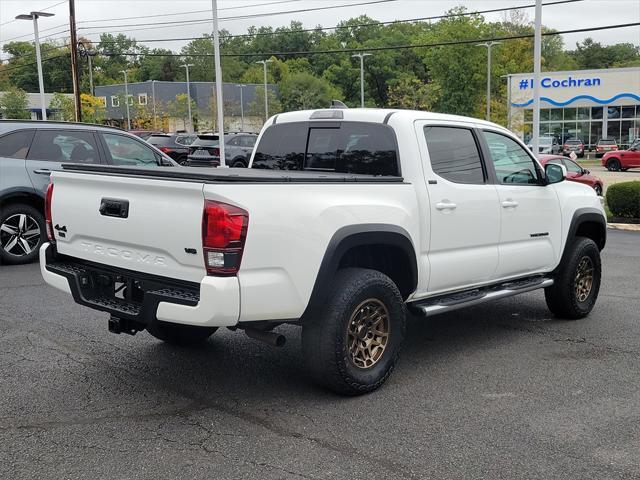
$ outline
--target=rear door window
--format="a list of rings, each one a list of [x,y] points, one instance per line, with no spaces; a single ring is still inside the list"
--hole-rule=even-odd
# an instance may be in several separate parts
[[[147,166],[158,166],[159,157],[153,149],[140,141],[124,135],[107,133],[102,133],[112,165]]]
[[[264,133],[256,148],[253,167],[260,168],[304,170],[313,170],[346,173],[378,175],[399,175],[398,155],[395,136],[391,128],[386,125],[354,122],[345,122],[309,123],[304,122],[277,125],[269,127]]]
[[[27,160],[33,160],[59,162],[81,163],[98,164],[100,161],[95,138],[93,132],[83,131],[43,129],[37,131],[27,156]]]
[[[34,135],[34,130],[19,130],[0,137],[0,157],[20,159],[25,159],[26,157]]]
[[[471,130],[464,128],[433,126],[425,126],[424,132],[432,168],[437,175],[451,182],[469,184],[485,184],[485,176],[477,144]]]

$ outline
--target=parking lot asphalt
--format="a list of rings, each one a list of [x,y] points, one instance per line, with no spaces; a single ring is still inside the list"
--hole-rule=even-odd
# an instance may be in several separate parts
[[[383,388],[367,396],[343,399],[309,383],[300,354],[300,331],[292,326],[278,328],[288,336],[288,344],[280,350],[254,341],[239,332],[218,331],[204,347],[191,349],[166,346],[143,332],[134,337],[108,333],[106,315],[75,305],[69,297],[43,284],[37,265],[0,268],[0,479],[38,479],[285,478],[532,479],[640,479],[640,258],[640,233],[611,231],[604,253],[604,281],[596,308],[587,319],[571,322],[555,320],[547,311],[541,291],[433,318],[410,320],[407,343],[397,369]]]
[[[616,183],[640,180],[640,169],[634,169],[623,172],[610,172],[605,167],[599,166],[590,166],[588,165],[583,168],[587,168],[591,173],[593,175],[600,178],[603,181],[605,193],[608,187]]]

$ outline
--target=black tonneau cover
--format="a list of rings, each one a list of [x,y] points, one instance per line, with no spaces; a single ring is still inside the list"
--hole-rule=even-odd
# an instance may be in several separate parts
[[[63,170],[81,173],[87,173],[103,175],[128,176],[208,183],[227,183],[231,182],[244,183],[392,183],[402,183],[404,178],[397,176],[375,176],[371,175],[330,172],[253,169],[209,168],[185,167],[178,166],[172,167],[155,167],[93,165],[75,164],[62,164]]]

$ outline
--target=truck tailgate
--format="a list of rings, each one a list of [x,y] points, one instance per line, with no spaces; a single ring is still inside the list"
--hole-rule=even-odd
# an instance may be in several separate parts
[[[94,262],[155,275],[199,283],[206,274],[202,252],[203,183],[149,178],[86,174],[77,174],[62,171],[52,173],[53,188],[52,219],[59,253]]]

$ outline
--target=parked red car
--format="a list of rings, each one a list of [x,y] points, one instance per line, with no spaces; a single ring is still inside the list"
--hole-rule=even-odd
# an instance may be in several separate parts
[[[549,162],[560,164],[565,166],[567,170],[567,180],[582,183],[591,187],[596,191],[597,195],[601,196],[603,192],[603,183],[601,179],[590,174],[589,170],[585,169],[569,158],[555,155],[539,155],[538,158],[543,166]]]
[[[634,141],[627,150],[621,150],[605,153],[601,160],[601,164],[606,167],[610,171],[625,171],[631,168],[640,168],[640,138]]]

